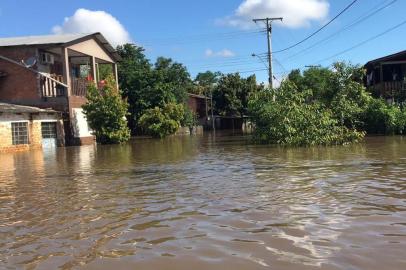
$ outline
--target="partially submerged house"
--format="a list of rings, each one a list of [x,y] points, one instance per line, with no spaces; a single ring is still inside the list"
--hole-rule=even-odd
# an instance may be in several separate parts
[[[207,122],[209,118],[209,106],[210,98],[203,95],[199,95],[190,93],[188,93],[188,98],[187,103],[190,110],[194,113],[197,118],[198,124],[201,125],[206,125]]]
[[[61,113],[51,109],[41,109],[36,107],[24,106],[0,102],[0,152],[7,151],[15,151],[31,149],[32,148],[53,147],[64,144],[64,131]]]
[[[406,50],[390,55],[386,56],[370,61],[365,65],[366,73],[365,83],[368,88],[375,96],[384,98],[384,99],[392,101],[404,101],[406,98]]]
[[[28,106],[60,112],[63,119],[63,132],[65,136],[64,144],[75,145],[89,144],[94,142],[94,137],[88,127],[87,122],[82,110],[81,106],[86,103],[86,95],[87,87],[90,83],[101,84],[106,72],[112,73],[117,81],[117,62],[120,58],[116,51],[100,33],[91,34],[52,35],[44,36],[35,36],[8,38],[0,38],[0,102],[11,104]]]

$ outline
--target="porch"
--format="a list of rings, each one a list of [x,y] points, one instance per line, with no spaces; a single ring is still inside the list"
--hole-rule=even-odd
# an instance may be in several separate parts
[[[100,88],[104,85],[104,81],[109,75],[113,75],[117,83],[117,65],[111,59],[111,61],[68,48],[56,48],[45,52],[41,52],[40,55],[46,55],[50,54],[51,61],[45,64],[43,60],[38,64],[38,68],[44,76],[40,76],[39,85],[42,98],[66,97],[73,96],[82,97],[86,97],[89,84],[93,83]],[[57,53],[62,51],[62,53]]]
[[[371,91],[375,96],[379,96],[385,99],[402,100],[402,101],[406,99],[406,82],[402,81],[386,81],[388,82],[384,82],[378,83],[370,87]]]
[[[367,72],[365,81],[368,88],[374,96],[398,102],[402,102],[406,100],[406,51],[381,58],[368,62],[365,66]]]

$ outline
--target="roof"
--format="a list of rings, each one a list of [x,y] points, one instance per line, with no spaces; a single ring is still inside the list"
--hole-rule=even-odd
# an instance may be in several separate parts
[[[402,51],[389,55],[369,61],[366,65],[376,64],[381,62],[390,61],[406,60],[406,50]]]
[[[26,106],[8,103],[6,103],[0,102],[0,113],[58,113],[57,111],[50,109],[43,109],[36,107]]]
[[[0,47],[24,46],[43,45],[62,45],[62,44],[79,42],[81,39],[92,38],[92,37],[96,39],[113,57],[117,61],[121,59],[117,52],[101,33],[97,32],[97,33],[70,34],[54,35],[28,36],[18,37],[0,38]]]
[[[191,97],[203,99],[210,99],[210,98],[203,95],[199,95],[190,93],[188,93],[188,96]]]

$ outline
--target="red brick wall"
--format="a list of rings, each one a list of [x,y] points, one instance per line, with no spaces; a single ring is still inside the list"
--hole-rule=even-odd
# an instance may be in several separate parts
[[[198,118],[201,118],[206,116],[206,100],[201,98],[190,96],[189,95],[188,102],[188,106],[192,111],[193,112],[197,114]]]
[[[38,82],[36,74],[26,69],[15,64],[10,63],[4,60],[0,59],[0,70],[9,74],[5,77],[0,78],[0,101],[16,102],[22,104],[30,104],[30,102],[37,101],[41,98],[39,94],[37,84]],[[30,47],[2,47],[0,50],[0,55],[10,58],[18,62],[24,59],[28,59],[30,57],[36,56],[36,48]]]

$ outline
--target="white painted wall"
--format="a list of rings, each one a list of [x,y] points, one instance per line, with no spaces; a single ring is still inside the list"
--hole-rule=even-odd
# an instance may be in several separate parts
[[[92,134],[87,122],[86,117],[84,113],[82,108],[73,108],[73,121],[72,123],[74,131],[74,135],[76,138],[83,137],[88,137],[92,136]]]
[[[111,63],[114,63],[114,61],[103,49],[94,39],[89,39],[91,40],[86,40],[82,42],[69,46],[68,49],[71,49],[78,52],[104,60]]]

